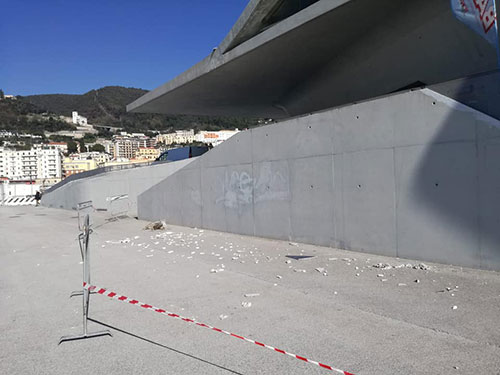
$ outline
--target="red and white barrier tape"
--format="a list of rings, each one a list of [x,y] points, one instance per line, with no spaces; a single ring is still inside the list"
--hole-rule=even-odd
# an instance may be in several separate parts
[[[322,368],[336,372],[345,375],[355,375],[350,373],[316,361],[311,360],[301,356],[267,345],[257,341],[240,336],[212,326],[207,324],[201,323],[189,318],[183,317],[177,314],[169,312],[165,310],[139,301],[107,290],[94,285],[90,285],[86,283],[83,283],[83,287],[89,291],[93,291],[97,294],[101,294],[113,299],[135,305],[170,317],[179,319],[206,328],[237,338],[280,353],[285,354],[308,363],[316,365]]]

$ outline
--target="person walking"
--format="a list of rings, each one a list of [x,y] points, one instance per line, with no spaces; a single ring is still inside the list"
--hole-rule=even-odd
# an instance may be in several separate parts
[[[39,205],[41,199],[41,195],[40,191],[37,191],[35,195],[36,205],[36,206],[40,206]]]

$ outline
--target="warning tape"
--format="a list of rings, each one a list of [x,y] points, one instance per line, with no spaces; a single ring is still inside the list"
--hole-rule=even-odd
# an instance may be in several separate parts
[[[344,371],[322,363],[279,349],[245,337],[231,333],[221,329],[190,319],[154,306],[149,304],[143,303],[139,301],[107,290],[98,286],[88,284],[84,282],[83,287],[89,291],[93,291],[97,294],[101,294],[113,299],[135,305],[170,317],[179,319],[186,322],[193,323],[201,327],[207,328],[257,345],[263,347],[270,349],[276,352],[290,356],[308,363],[316,365],[322,368],[336,372],[345,375],[354,375],[354,374]]]

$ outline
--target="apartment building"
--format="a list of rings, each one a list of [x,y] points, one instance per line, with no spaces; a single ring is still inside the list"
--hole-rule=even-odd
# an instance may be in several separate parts
[[[131,134],[123,133],[121,135],[117,135],[113,137],[113,155],[115,159],[122,158],[133,159],[140,147],[145,148],[154,147],[156,144],[156,140],[146,136],[141,133],[135,133]]]
[[[97,168],[97,164],[95,160],[91,159],[76,159],[68,157],[63,160],[62,166],[63,174],[63,178],[66,178],[72,175],[87,171],[92,170]]]
[[[138,159],[156,160],[156,158],[158,158],[160,154],[160,150],[156,148],[152,147],[139,147],[139,148],[136,152],[135,158]]]
[[[0,147],[0,177],[6,177],[13,180],[28,179],[44,179],[61,178],[62,174],[61,159],[61,153],[59,149],[55,148],[33,148],[30,150],[23,150],[17,151]]]
[[[159,143],[162,143],[166,145],[177,144],[184,144],[191,143],[195,141],[195,134],[193,129],[188,130],[178,130],[173,133],[161,134],[156,137],[156,141]]]

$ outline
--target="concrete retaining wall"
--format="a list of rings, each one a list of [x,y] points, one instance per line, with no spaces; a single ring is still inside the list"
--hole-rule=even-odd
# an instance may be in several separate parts
[[[75,180],[43,195],[41,204],[45,206],[66,209],[76,209],[77,203],[92,200],[95,208],[100,209],[107,210],[112,214],[123,213],[132,216],[137,216],[137,196],[195,160],[194,158],[180,161],[150,166],[131,169],[114,171],[87,178]],[[112,198],[121,195],[126,195],[129,197],[119,200],[112,200]]]
[[[359,251],[489,269],[500,270],[500,122],[428,89],[398,94],[290,120],[240,133],[140,194],[137,200],[138,214],[141,219],[164,219],[169,223],[265,237],[338,247]]]

